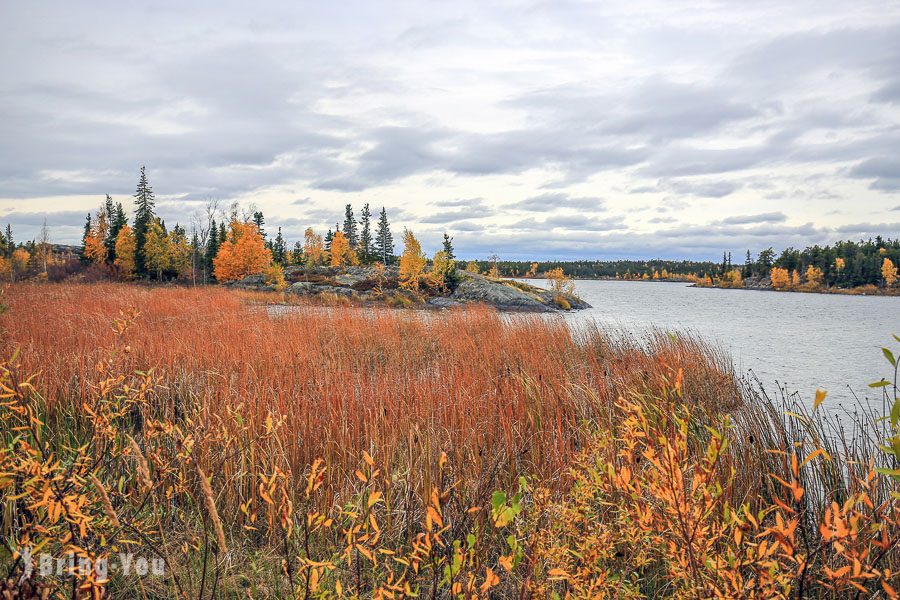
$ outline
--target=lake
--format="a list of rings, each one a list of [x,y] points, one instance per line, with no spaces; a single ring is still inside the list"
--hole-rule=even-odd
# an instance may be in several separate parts
[[[881,408],[881,391],[868,388],[867,384],[890,375],[890,367],[879,349],[883,346],[892,347],[896,356],[898,344],[890,336],[894,333],[900,335],[900,297],[856,296],[694,288],[685,283],[604,281],[576,281],[576,293],[592,305],[591,309],[566,313],[564,318],[575,327],[592,321],[638,335],[652,328],[695,333],[729,351],[739,372],[745,374],[752,371],[770,393],[778,386],[799,393],[803,401],[811,403],[817,388],[828,390],[826,406],[833,409],[854,404],[854,394],[862,401],[875,398]],[[547,286],[546,280],[529,280],[533,284]]]

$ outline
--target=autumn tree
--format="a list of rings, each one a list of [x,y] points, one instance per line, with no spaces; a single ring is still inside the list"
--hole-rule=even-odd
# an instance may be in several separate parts
[[[886,287],[892,287],[898,278],[898,267],[894,265],[890,258],[885,257],[882,262],[881,271],[884,282]]]
[[[167,237],[168,252],[169,254],[167,269],[173,272],[176,277],[180,276],[188,272],[191,265],[191,246],[188,241],[186,233],[184,229],[176,225]]]
[[[304,256],[307,264],[311,266],[318,266],[324,264],[327,257],[323,239],[321,235],[315,233],[312,228],[307,228],[304,234],[303,256]]]
[[[331,266],[336,267],[343,267],[351,265],[357,265],[359,261],[355,251],[351,245],[349,240],[345,235],[343,231],[338,231],[333,234],[331,249]]]
[[[171,260],[169,237],[165,231],[159,218],[154,218],[146,228],[144,240],[144,266],[148,273],[156,273],[157,279],[162,279],[163,272],[170,268]]]
[[[432,263],[432,269],[430,275],[430,281],[436,287],[443,290],[454,279],[456,268],[455,260],[443,250],[435,253]]]
[[[786,269],[774,267],[771,270],[770,277],[774,290],[783,290],[790,287],[790,275]]]
[[[554,301],[559,307],[567,310],[572,307],[567,297],[574,295],[574,284],[568,276],[566,276],[562,268],[558,267],[547,272],[547,277],[550,284],[550,291],[553,293]]]
[[[83,253],[85,258],[91,262],[97,264],[103,264],[107,261],[108,255],[108,248],[106,245],[106,238],[108,234],[108,223],[105,208],[101,208],[98,212],[96,220],[92,222],[91,226],[84,240],[84,248]]]
[[[126,223],[119,231],[116,241],[115,250],[116,257],[114,263],[123,278],[130,279],[134,277],[135,271],[135,251],[136,245],[133,231]]]
[[[400,285],[403,287],[412,291],[418,291],[419,287],[419,280],[424,270],[427,260],[422,250],[419,242],[411,231],[405,228],[403,235],[404,249],[400,258],[399,273]]]
[[[479,274],[479,268],[477,262],[471,259],[466,265],[466,272],[475,274]]]
[[[30,252],[21,247],[14,250],[10,258],[10,267],[11,279],[14,281],[20,276],[26,273],[31,257]]]
[[[807,286],[812,289],[816,289],[820,287],[823,279],[823,273],[821,269],[812,265],[809,265],[805,273]]]
[[[230,231],[226,239],[221,245],[214,261],[214,275],[219,282],[236,281],[249,275],[264,273],[272,261],[271,253],[267,248],[258,227],[252,222],[241,222],[234,219],[231,223]]]

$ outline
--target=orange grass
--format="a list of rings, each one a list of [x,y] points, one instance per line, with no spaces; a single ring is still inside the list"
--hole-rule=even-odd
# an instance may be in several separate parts
[[[552,482],[582,443],[584,423],[607,412],[622,389],[645,381],[648,385],[682,367],[687,375],[686,385],[706,404],[737,402],[738,392],[726,363],[699,342],[657,336],[646,351],[633,342],[609,339],[597,330],[575,340],[563,321],[520,315],[502,316],[486,307],[436,313],[348,308],[294,307],[273,317],[267,309],[227,290],[214,288],[152,288],[121,284],[70,285],[22,284],[7,291],[8,312],[0,318],[6,345],[22,348],[23,370],[40,370],[36,383],[51,400],[85,398],[97,364],[114,338],[111,320],[134,306],[141,314],[127,335],[127,370],[160,370],[167,390],[161,394],[172,410],[201,415],[200,422],[216,423],[228,407],[259,427],[270,414],[279,430],[285,466],[298,472],[317,458],[324,458],[334,477],[349,478],[355,470],[360,449],[378,450],[382,458],[412,475],[428,472],[442,450],[447,452],[462,481],[477,482],[493,474],[507,484],[525,472]],[[254,466],[223,463],[223,477],[239,476],[229,470]],[[423,496],[432,485],[427,476],[413,485]]]

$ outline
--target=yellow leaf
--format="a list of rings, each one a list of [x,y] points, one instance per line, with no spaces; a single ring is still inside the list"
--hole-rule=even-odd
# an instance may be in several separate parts
[[[814,410],[820,406],[825,399],[827,395],[827,391],[822,390],[817,388],[813,405]]]

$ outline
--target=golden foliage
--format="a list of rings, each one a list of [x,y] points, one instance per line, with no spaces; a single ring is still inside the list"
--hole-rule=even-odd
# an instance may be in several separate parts
[[[791,287],[791,279],[787,269],[776,267],[772,267],[770,274],[770,277],[772,285],[775,290],[783,290]]]
[[[479,270],[477,262],[473,260],[467,262],[466,268],[466,272],[475,274],[479,274]]]
[[[425,267],[427,260],[418,241],[411,230],[405,228],[403,235],[404,250],[400,257],[399,268],[399,277],[401,287],[416,292],[419,290],[419,281]]]
[[[265,247],[265,243],[256,225],[251,222],[241,222],[233,219],[230,226],[230,232],[214,260],[214,275],[218,281],[223,282],[235,281],[250,275],[264,273],[272,261],[271,252]]]
[[[133,230],[127,225],[123,225],[118,233],[115,246],[116,258],[114,263],[123,278],[128,279],[133,278],[136,267],[135,261],[136,242]]]
[[[331,246],[331,266],[336,267],[343,267],[347,266],[358,265],[359,261],[356,252],[350,245],[349,241],[342,231],[336,231],[333,235]]]
[[[821,285],[824,276],[821,269],[812,265],[809,265],[805,273],[806,282],[806,286],[811,289],[818,289]]]
[[[304,241],[303,252],[306,262],[309,266],[319,266],[325,263],[327,256],[322,236],[315,233],[312,228],[306,228],[304,235]]]
[[[893,286],[898,277],[898,269],[889,258],[885,257],[881,267],[881,273],[887,287]]]

